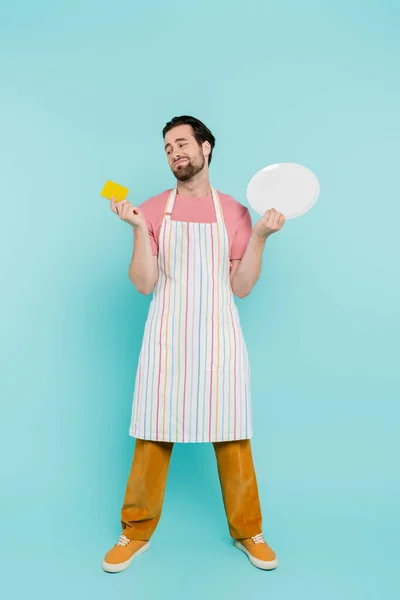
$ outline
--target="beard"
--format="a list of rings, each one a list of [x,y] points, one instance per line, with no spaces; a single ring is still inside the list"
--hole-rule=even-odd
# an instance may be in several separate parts
[[[184,182],[190,180],[196,175],[204,168],[205,162],[205,158],[203,154],[199,153],[197,160],[192,160],[188,158],[189,162],[183,166],[179,166],[176,168],[172,168],[173,173],[178,181]]]

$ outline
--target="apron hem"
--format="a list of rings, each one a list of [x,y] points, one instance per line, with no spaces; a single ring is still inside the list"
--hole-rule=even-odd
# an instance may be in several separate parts
[[[193,440],[171,439],[162,438],[162,436],[158,436],[151,434],[145,437],[139,434],[135,434],[131,432],[129,432],[130,437],[137,439],[148,441],[158,442],[179,443],[187,444],[192,443],[192,444],[201,443],[214,443],[246,440],[247,439],[252,439],[253,435],[253,431],[249,431],[251,432],[246,435],[240,435],[236,437],[231,437],[231,435],[227,435],[222,439],[218,438],[205,439]]]

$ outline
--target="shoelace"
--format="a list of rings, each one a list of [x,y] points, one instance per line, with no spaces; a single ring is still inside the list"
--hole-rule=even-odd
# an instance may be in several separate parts
[[[121,534],[118,541],[116,545],[119,546],[125,546],[129,544],[131,540],[128,538],[123,534]]]
[[[251,538],[253,542],[253,543],[257,544],[266,543],[262,533],[259,534]]]

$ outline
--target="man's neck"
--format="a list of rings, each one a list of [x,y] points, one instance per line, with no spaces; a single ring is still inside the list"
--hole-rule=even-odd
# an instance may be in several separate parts
[[[180,196],[185,197],[195,198],[199,198],[207,196],[211,193],[211,186],[209,180],[208,173],[204,172],[205,173],[201,172],[191,179],[183,182],[177,181],[177,191]]]

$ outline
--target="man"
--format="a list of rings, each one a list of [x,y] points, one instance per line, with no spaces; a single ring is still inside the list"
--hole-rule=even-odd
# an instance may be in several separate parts
[[[164,127],[163,134],[167,161],[177,181],[177,187],[146,201],[137,209],[129,201],[111,202],[111,210],[134,228],[134,251],[129,270],[130,279],[138,291],[144,294],[154,292],[145,329],[136,377],[130,434],[136,438],[134,457],[122,509],[122,533],[117,543],[106,555],[103,564],[104,571],[118,572],[128,567],[134,558],[149,548],[149,541],[160,518],[173,443],[213,442],[230,533],[236,546],[248,556],[252,564],[264,570],[274,569],[278,563],[276,555],[263,539],[261,511],[250,443],[252,432],[250,392],[250,372],[247,352],[233,295],[243,298],[249,294],[259,277],[263,250],[268,236],[282,228],[286,219],[273,208],[253,228],[248,210],[229,196],[218,193],[209,184],[209,170],[215,139],[209,129],[194,117],[175,117]]]

